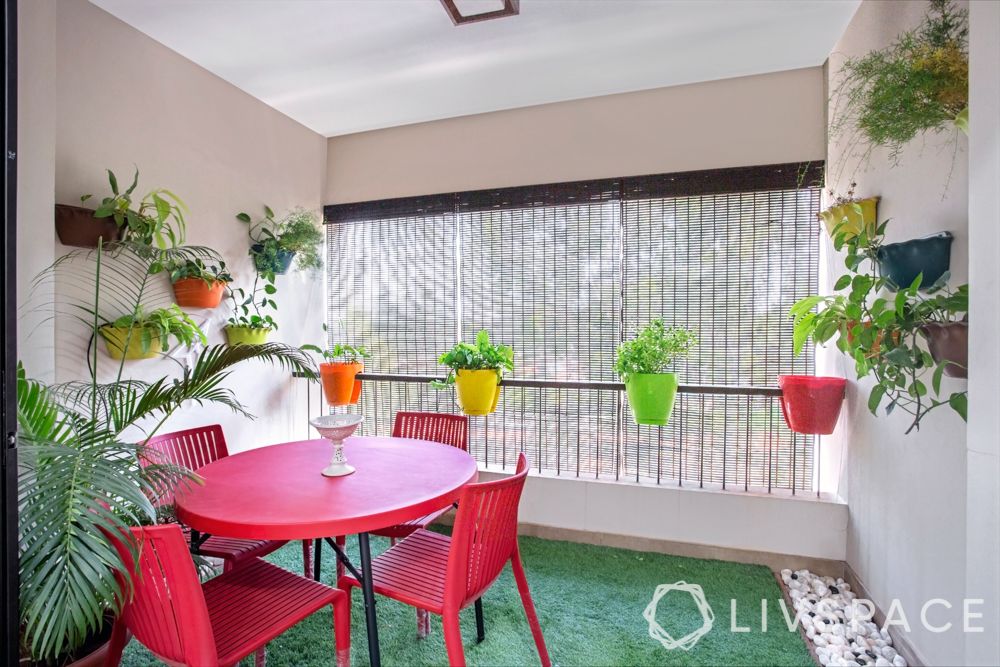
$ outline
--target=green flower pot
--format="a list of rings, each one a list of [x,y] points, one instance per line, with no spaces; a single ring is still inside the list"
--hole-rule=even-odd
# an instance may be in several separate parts
[[[268,328],[256,328],[244,327],[226,326],[225,331],[228,343],[231,346],[246,344],[258,345],[266,343],[271,330]]]
[[[661,373],[659,374],[637,374],[629,375],[625,380],[626,391],[632,410],[635,423],[641,425],[666,425],[671,414],[678,386],[678,379],[676,373]]]

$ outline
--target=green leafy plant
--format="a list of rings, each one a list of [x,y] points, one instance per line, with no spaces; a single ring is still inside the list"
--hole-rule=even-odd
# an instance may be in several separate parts
[[[104,197],[94,213],[95,218],[112,218],[121,231],[123,241],[132,241],[137,243],[162,249],[172,248],[184,244],[186,229],[185,214],[188,210],[182,200],[170,191],[163,188],[155,189],[146,194],[138,203],[138,209],[134,208],[133,194],[138,184],[139,172],[137,168],[131,185],[121,192],[116,175],[109,169],[107,173],[112,196]],[[89,194],[81,196],[81,202],[85,202],[94,195]]]
[[[218,282],[231,283],[234,279],[227,269],[224,261],[219,260],[218,264],[207,264],[200,258],[185,259],[175,263],[168,267],[171,283],[182,279],[193,278],[203,280],[208,286]]]
[[[614,364],[614,370],[622,379],[635,374],[653,374],[666,372],[675,358],[686,356],[697,343],[697,337],[692,331],[679,327],[666,327],[662,319],[654,319],[646,326],[639,330],[634,338],[621,343],[617,348]]]
[[[100,636],[109,615],[117,614],[131,584],[125,564],[107,538],[107,533],[124,533],[130,526],[156,522],[156,495],[196,477],[189,471],[162,463],[143,446],[180,407],[191,404],[217,404],[252,418],[225,382],[237,364],[258,359],[315,378],[315,368],[308,356],[293,347],[275,343],[257,346],[207,346],[192,362],[178,362],[178,371],[150,382],[125,377],[123,362],[105,383],[101,359],[92,347],[88,378],[49,386],[29,379],[21,370],[17,390],[19,441],[19,544],[20,618],[26,657],[45,664],[63,664],[92,637]],[[92,293],[92,301],[57,302],[55,311],[86,325],[91,339],[98,334],[104,300],[125,311],[137,313],[144,298],[165,298],[166,292],[153,279],[152,266],[164,256],[141,244],[125,242],[87,253],[73,252],[59,260],[39,278],[38,283],[72,281]],[[209,250],[188,247],[165,250],[167,261],[210,256]],[[125,577],[125,595],[114,578],[117,570]],[[152,462],[148,467],[138,466],[141,457]]]
[[[255,329],[277,330],[278,326],[276,321],[268,311],[277,311],[277,306],[274,296],[277,292],[273,274],[256,274],[252,288],[246,290],[242,288],[230,289],[229,296],[233,312],[227,322],[228,326]]]
[[[331,362],[342,361],[347,363],[356,362],[363,359],[371,358],[371,355],[364,346],[355,346],[341,343],[337,343],[325,348],[310,344],[302,345],[300,349],[313,352],[322,356],[326,361]],[[329,332],[327,324],[323,324],[322,328],[325,334]]]
[[[834,92],[834,118],[831,128],[832,134],[855,133],[853,143],[867,142],[866,158],[874,147],[887,147],[892,160],[897,161],[904,145],[921,133],[946,131],[957,126],[967,130],[968,111],[968,11],[955,6],[951,0],[932,0],[930,12],[916,29],[903,33],[887,48],[846,60]]]
[[[253,244],[250,251],[258,271],[267,274],[274,274],[280,265],[280,255],[286,253],[296,253],[296,267],[305,270],[322,268],[322,261],[319,252],[323,237],[319,224],[319,218],[314,212],[301,208],[292,209],[280,220],[276,220],[273,210],[265,205],[263,218],[255,221],[245,212],[238,213],[236,218],[248,225],[248,234]]]
[[[436,388],[444,388],[454,384],[457,370],[495,370],[501,380],[505,371],[514,371],[514,352],[511,346],[492,343],[487,330],[480,330],[477,335],[475,344],[460,342],[439,357],[438,362],[443,365],[447,366],[450,370],[444,381],[435,380],[431,384]]]
[[[143,352],[148,352],[154,339],[158,339],[162,352],[169,351],[169,342],[172,337],[185,346],[189,346],[200,340],[201,344],[207,344],[206,336],[194,321],[174,303],[170,307],[156,309],[146,313],[139,304],[133,313],[119,317],[105,325],[128,330],[125,343],[134,335],[139,337]]]
[[[882,244],[888,220],[876,226],[873,231],[865,230],[859,235],[846,235],[837,228],[834,235],[835,248],[846,251],[845,262],[847,272],[839,277],[833,288],[840,294],[807,297],[794,304],[789,313],[794,321],[793,342],[795,354],[800,354],[808,339],[821,346],[836,337],[836,347],[853,359],[858,378],[873,376],[875,383],[869,395],[868,406],[874,416],[884,402],[887,415],[898,409],[913,417],[906,433],[919,428],[921,420],[932,410],[947,404],[965,420],[967,413],[967,392],[954,392],[946,397],[941,397],[941,381],[947,361],[935,362],[923,342],[926,337],[923,328],[928,323],[947,323],[960,321],[968,312],[968,285],[963,285],[951,291],[947,287],[949,273],[945,274],[924,293],[920,291],[922,276],[917,276],[912,284],[892,294],[888,279],[880,275],[876,256]]]

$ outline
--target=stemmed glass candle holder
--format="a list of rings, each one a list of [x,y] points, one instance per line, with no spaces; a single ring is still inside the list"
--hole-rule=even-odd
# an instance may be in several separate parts
[[[343,448],[343,440],[352,435],[363,420],[363,416],[356,414],[334,414],[320,416],[310,420],[310,424],[318,431],[321,436],[329,440],[333,447],[333,455],[328,466],[321,471],[324,476],[333,477],[348,475],[354,472],[355,468],[347,463]]]

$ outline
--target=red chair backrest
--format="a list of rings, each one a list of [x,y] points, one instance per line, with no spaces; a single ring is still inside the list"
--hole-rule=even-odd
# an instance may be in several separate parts
[[[155,436],[147,440],[143,446],[144,450],[140,458],[140,464],[144,466],[154,463],[165,463],[184,467],[194,471],[221,458],[228,456],[228,451],[221,425],[215,424]],[[157,505],[168,505],[174,503],[173,492],[164,492],[157,500]]]
[[[452,532],[452,542],[447,568],[447,579],[445,589],[446,605],[460,608],[470,601],[478,599],[499,575],[517,548],[517,518],[519,502],[529,467],[526,456],[520,453],[515,474],[508,478],[489,482],[470,484],[463,489],[458,501],[458,508]]]
[[[419,412],[397,412],[391,436],[426,440],[453,446],[468,452],[468,429],[469,421],[467,416],[443,413]]]
[[[120,619],[142,644],[164,661],[174,664],[217,666],[218,655],[203,592],[186,542],[179,524],[166,524],[154,526],[131,528],[132,549],[121,539],[111,536],[111,540],[124,562],[131,566],[133,583],[131,595],[126,599]]]

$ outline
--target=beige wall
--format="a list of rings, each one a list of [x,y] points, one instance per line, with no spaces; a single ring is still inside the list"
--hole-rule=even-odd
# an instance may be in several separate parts
[[[923,660],[930,664],[962,664],[965,641],[958,622],[949,633],[933,634],[919,623],[920,606],[934,597],[946,598],[960,609],[965,590],[966,486],[965,422],[946,407],[926,417],[919,432],[904,435],[908,422],[903,414],[873,417],[865,405],[872,384],[869,379],[851,384],[840,430],[835,435],[847,449],[847,472],[841,491],[848,500],[849,516],[847,561],[883,610],[898,597],[914,628],[909,637]],[[866,170],[846,147],[846,137],[833,138],[829,148],[827,185],[842,194],[853,176],[860,196],[880,195],[879,219],[892,219],[887,228],[888,241],[900,241],[947,229],[955,235],[951,265],[953,286],[968,281],[968,142],[956,130],[954,134],[918,138],[905,148],[900,165],[892,167],[885,151],[875,152]],[[843,59],[886,46],[901,32],[919,24],[927,8],[927,2],[867,1],[863,3],[830,57],[829,68],[833,90]],[[854,366],[833,348],[820,354],[820,370],[854,378]],[[823,280],[826,290],[843,270],[842,258],[835,255],[825,234],[823,250],[829,264]],[[947,378],[942,391],[961,390],[967,383]],[[958,146],[952,173],[953,138],[958,135]]]
[[[188,243],[212,246],[223,255],[241,284],[253,279],[244,225],[233,218],[241,209],[256,213],[266,201],[278,212],[294,205],[319,208],[325,168],[326,140],[83,0],[61,0],[57,5],[55,176],[55,202],[74,204],[82,193],[106,193],[105,168],[113,169],[122,180],[129,179],[135,164],[141,169],[140,188],[169,187],[189,205]],[[284,372],[249,365],[236,372],[229,384],[260,419],[254,424],[227,411],[193,406],[168,427],[222,422],[233,451],[306,434],[299,416],[305,409],[295,381]],[[278,279],[279,324],[278,340],[296,344],[320,339],[325,301],[320,278],[296,272]],[[63,318],[57,328],[56,372],[59,380],[79,379],[85,374],[79,329]],[[177,367],[170,359],[129,363],[130,374],[148,379],[172,373]],[[222,311],[191,311],[213,342],[222,342],[221,326],[227,314]],[[36,244],[35,225],[50,233],[52,216],[50,207],[39,220],[25,219],[24,238]],[[60,284],[58,292],[68,294],[75,286]],[[70,250],[56,243],[56,256]]]
[[[55,376],[54,345],[54,327],[50,310],[43,307],[31,309],[30,303],[50,304],[54,296],[51,284],[32,286],[35,275],[53,262],[55,234],[53,224],[56,103],[56,59],[54,50],[56,5],[55,0],[21,0],[18,4],[18,31],[20,36],[18,52],[18,131],[17,236],[18,346],[19,358],[32,377],[51,382]]]
[[[824,84],[822,67],[798,70],[571,101],[444,120],[329,138],[325,203],[339,203],[455,191],[611,177],[822,159],[824,154]]]

